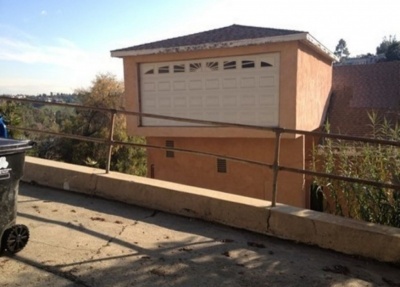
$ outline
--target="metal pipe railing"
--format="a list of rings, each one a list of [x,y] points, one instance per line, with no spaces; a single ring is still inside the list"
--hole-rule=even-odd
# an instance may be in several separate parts
[[[363,179],[343,176],[312,171],[312,170],[294,168],[280,165],[280,157],[281,139],[283,134],[291,134],[307,136],[320,137],[342,140],[355,141],[374,144],[388,145],[393,146],[400,147],[400,142],[396,141],[372,138],[358,137],[320,132],[289,129],[277,127],[265,127],[241,124],[191,119],[130,111],[119,109],[111,109],[100,107],[86,106],[73,104],[46,102],[27,99],[17,99],[5,97],[0,97],[1,100],[49,105],[61,106],[78,109],[85,109],[98,111],[111,114],[108,138],[106,139],[60,133],[22,127],[8,126],[10,129],[47,134],[53,136],[92,142],[108,145],[106,172],[108,174],[110,170],[112,150],[114,145],[123,145],[163,150],[193,154],[203,156],[209,156],[247,164],[251,164],[266,167],[272,169],[273,173],[272,188],[272,207],[276,206],[278,194],[278,177],[279,171],[283,171],[340,180],[368,185],[377,187],[394,189],[396,191],[400,191],[400,185],[383,182],[379,182]],[[221,155],[207,152],[184,149],[159,146],[118,141],[114,140],[115,119],[117,114],[121,114],[140,117],[148,117],[160,119],[186,122],[211,126],[237,128],[259,130],[270,132],[275,135],[274,160],[272,164],[268,163]]]
[[[116,111],[115,110],[111,111],[111,119],[109,127],[108,149],[107,155],[106,172],[107,173],[111,172],[110,171],[111,161],[113,145],[114,139],[113,141],[115,123],[116,115]]]
[[[281,141],[282,129],[276,129],[275,132],[275,141],[274,158],[274,162],[272,167],[273,171],[272,195],[272,199],[271,203],[272,207],[275,207],[277,202],[277,185],[278,175],[280,167],[279,165],[280,159],[280,149]]]
[[[101,111],[108,113],[116,112],[118,114],[122,114],[141,117],[147,117],[168,120],[178,121],[199,124],[223,127],[227,127],[248,129],[268,131],[275,133],[276,127],[267,127],[234,123],[215,121],[202,120],[178,117],[130,111],[122,109],[114,109],[91,106],[87,106],[72,104],[52,102],[45,102],[36,100],[4,97],[0,96],[0,100],[8,100],[18,102],[36,103],[37,104],[61,106],[80,109],[85,109]],[[388,145],[400,147],[400,141],[387,140],[381,139],[362,137],[345,135],[315,131],[298,130],[279,127],[281,134],[296,134],[322,137],[336,139],[364,142],[376,144]]]

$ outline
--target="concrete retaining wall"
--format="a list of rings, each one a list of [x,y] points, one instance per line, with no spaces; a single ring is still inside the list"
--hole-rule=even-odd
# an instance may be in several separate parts
[[[363,256],[382,261],[400,264],[400,229],[373,224],[279,204],[274,208],[270,208],[270,202],[246,197],[146,178],[111,172],[107,174],[102,170],[30,157],[26,157],[24,176],[22,180],[28,182],[34,182],[41,185],[93,195],[186,216],[198,218],[252,231],[334,250],[343,253]]]

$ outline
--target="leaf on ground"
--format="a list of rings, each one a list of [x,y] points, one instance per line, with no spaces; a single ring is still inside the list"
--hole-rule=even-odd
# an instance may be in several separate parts
[[[91,217],[90,219],[94,221],[100,221],[104,222],[106,220],[104,218],[100,217]]]

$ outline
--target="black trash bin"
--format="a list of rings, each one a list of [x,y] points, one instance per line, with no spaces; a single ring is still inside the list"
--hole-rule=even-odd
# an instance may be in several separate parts
[[[1,237],[0,246],[0,252],[5,250],[11,253],[15,253],[21,251],[27,243],[29,238],[29,229],[24,225],[16,225],[17,207],[17,199],[19,188],[19,182],[23,174],[23,170],[25,159],[25,151],[31,147],[30,141],[22,141],[0,138],[0,233]]]

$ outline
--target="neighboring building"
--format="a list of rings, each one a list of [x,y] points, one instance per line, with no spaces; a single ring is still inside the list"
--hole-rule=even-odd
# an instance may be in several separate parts
[[[348,65],[357,65],[376,64],[374,63],[382,62],[386,60],[385,54],[380,54],[378,55],[369,55],[360,57],[344,58],[339,62],[335,62],[334,65],[335,66]]]
[[[306,32],[232,25],[227,27],[190,35],[112,51],[111,56],[123,58],[125,86],[125,101],[127,110],[186,118],[235,123],[268,127],[280,127],[311,131],[319,128],[324,120],[332,83],[332,66],[335,56]],[[227,127],[219,127],[148,118],[129,117],[128,130],[131,134],[145,136],[149,145],[174,147],[269,163],[273,162],[275,137],[271,132]],[[178,152],[167,152],[157,149],[148,149],[148,174],[158,179],[270,200],[272,191],[272,171],[264,167]],[[309,205],[304,175],[280,172],[278,201],[295,206],[304,207]],[[281,142],[281,165],[298,168],[305,168],[306,143],[303,136],[285,134]]]
[[[333,70],[333,91],[328,111],[328,120],[330,124],[331,132],[356,136],[371,136],[371,122],[367,114],[375,111],[381,118],[385,117],[389,122],[393,124],[399,121],[400,117],[400,61],[384,62],[369,65],[334,66]]]

